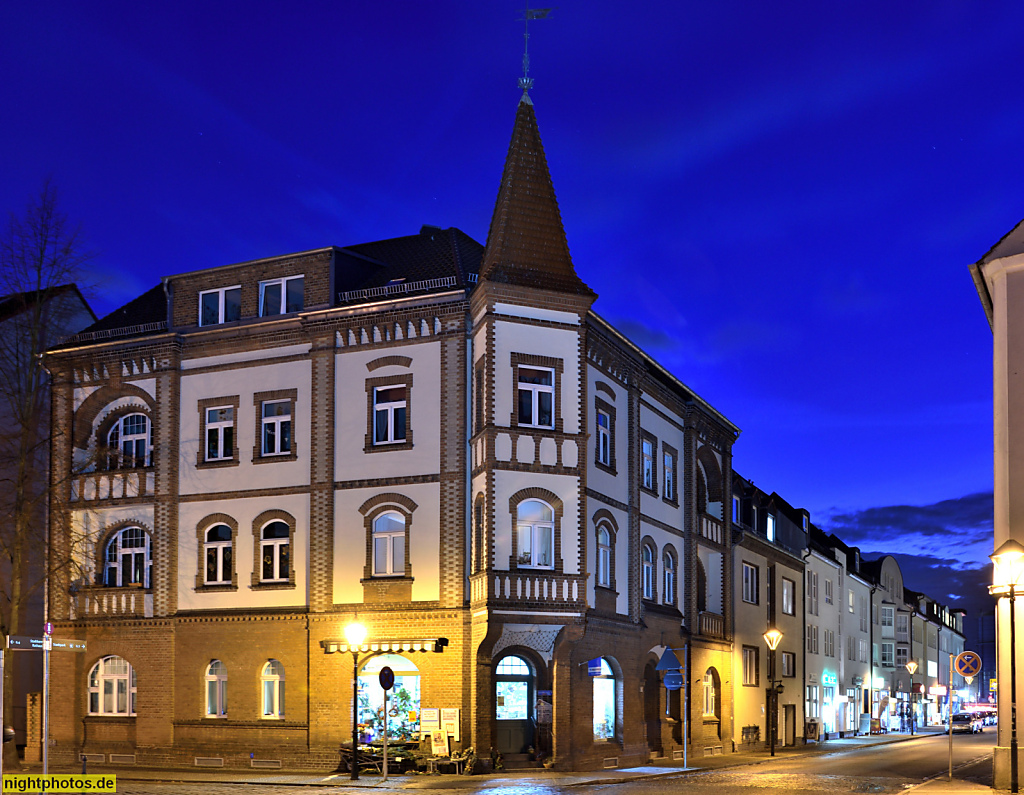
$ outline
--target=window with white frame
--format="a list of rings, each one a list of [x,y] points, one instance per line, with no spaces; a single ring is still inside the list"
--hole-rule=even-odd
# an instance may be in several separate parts
[[[662,559],[663,569],[663,592],[662,599],[663,603],[669,605],[674,604],[675,598],[676,568],[676,564],[675,557],[672,552],[668,550],[664,550]]]
[[[611,416],[607,411],[597,410],[597,462],[606,466],[611,466]]]
[[[263,401],[261,408],[262,423],[262,437],[261,456],[285,455],[291,452],[292,440],[292,402],[288,400]]]
[[[612,567],[612,536],[607,526],[603,525],[598,528],[597,535],[597,548],[598,552],[597,567],[597,585],[604,587],[611,587],[612,583],[611,571]]]
[[[406,526],[405,517],[397,511],[386,511],[373,520],[373,576],[401,576],[405,574],[405,558]]]
[[[817,685],[806,685],[805,718],[817,718],[820,714],[820,706],[818,696],[819,689]]]
[[[806,571],[806,577],[807,599],[807,613],[810,615],[819,615],[818,596],[818,573],[813,571]]]
[[[220,406],[206,409],[206,448],[205,457],[206,461],[218,461],[232,459],[234,455],[234,444],[235,410],[233,406]]]
[[[757,566],[744,562],[742,564],[742,600],[747,603],[758,605],[759,599],[759,571]]]
[[[261,582],[289,582],[290,534],[290,528],[284,521],[276,520],[269,523],[262,528],[260,538],[261,566]]]
[[[664,485],[663,499],[673,502],[677,501],[676,488],[676,458],[674,453],[666,449],[663,453]]]
[[[144,588],[150,588],[152,563],[151,554],[151,541],[147,532],[139,527],[125,527],[112,535],[107,542],[104,557],[104,584],[108,587],[122,587],[132,585],[140,585]]]
[[[766,517],[766,536],[769,542],[775,542],[776,530],[776,521],[774,515],[769,512]]]
[[[759,682],[759,649],[751,646],[742,646],[742,684],[745,686],[758,686]]]
[[[205,683],[205,705],[207,717],[226,717],[227,711],[226,689],[227,681],[227,668],[220,660],[213,660],[207,668],[204,679]]]
[[[868,662],[868,645],[866,640],[862,639],[858,639],[858,661],[864,663]]]
[[[285,674],[284,667],[279,661],[271,659],[263,667],[261,673],[261,695],[262,717],[268,719],[283,719],[285,715]]]
[[[152,427],[149,417],[142,413],[130,413],[119,418],[112,426],[107,435],[108,455],[107,453],[108,469],[124,469],[148,467],[152,465]]]
[[[855,595],[853,589],[848,589],[848,612],[852,614],[855,612]]]
[[[518,566],[550,569],[554,567],[554,512],[551,506],[539,500],[532,499],[520,502],[517,508],[517,556],[516,561]]]
[[[239,320],[241,313],[241,285],[200,292],[199,325],[206,326],[220,324]]]
[[[881,627],[892,628],[894,627],[894,621],[895,609],[891,606],[882,606],[881,611]]]
[[[554,370],[546,368],[528,367],[520,365],[518,369],[518,424],[525,427],[554,428]]]
[[[835,657],[835,634],[833,630],[827,628],[823,630],[823,655],[829,657]]]
[[[259,312],[261,317],[297,312],[303,310],[304,298],[304,276],[294,276],[283,278],[268,280],[260,282],[260,299]]]
[[[219,585],[230,584],[232,580],[232,531],[230,527],[224,524],[216,524],[206,530],[204,544],[205,566],[205,585]]]
[[[781,580],[781,604],[782,612],[787,615],[795,615],[795,581],[784,577]]]
[[[888,667],[893,667],[895,662],[895,647],[893,642],[882,642],[881,647],[881,665]]]
[[[649,439],[642,439],[642,486],[647,489],[653,491],[655,486],[655,473],[654,442]]]
[[[861,596],[859,602],[859,628],[861,632],[868,632],[867,604],[867,596]]]
[[[374,429],[373,444],[378,445],[406,442],[407,414],[407,388],[404,384],[394,386],[374,387],[373,394]]]
[[[702,681],[703,693],[703,716],[708,717],[713,717],[716,713],[716,698],[714,676],[710,669],[705,674]]]
[[[136,715],[136,700],[137,690],[135,669],[124,659],[117,656],[107,656],[98,661],[90,671],[88,679],[88,715],[121,716],[127,717]]]
[[[807,652],[809,653],[818,654],[818,627],[809,623],[806,627],[806,638]]]
[[[795,677],[796,673],[795,661],[796,657],[794,652],[783,651],[781,654],[782,671],[781,675],[784,677]]]
[[[896,616],[896,631],[898,639],[905,640],[910,640],[909,633],[910,622],[909,621],[910,616],[905,613],[898,613]]]
[[[904,646],[897,646],[895,652],[896,668],[906,667],[909,661],[909,649]]]
[[[856,639],[851,635],[847,635],[847,660],[852,661],[856,661]]]
[[[824,579],[824,602],[829,605],[833,604],[833,581],[829,578]]]
[[[650,600],[654,599],[655,554],[653,547],[649,544],[644,544],[642,548],[642,595],[644,599]]]

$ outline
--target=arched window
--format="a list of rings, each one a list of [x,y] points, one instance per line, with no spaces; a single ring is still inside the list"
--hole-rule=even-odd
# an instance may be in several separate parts
[[[108,456],[108,468],[113,469],[138,468],[151,466],[152,438],[152,427],[148,416],[141,413],[132,413],[119,418],[110,429],[107,436]]]
[[[290,533],[288,525],[284,521],[277,520],[269,523],[262,528],[260,544],[261,560],[261,582],[285,582],[289,580]]]
[[[387,511],[375,518],[373,524],[373,576],[401,576],[405,574],[405,556],[406,526],[405,517],[397,511]]]
[[[708,718],[716,715],[716,697],[715,678],[712,670],[708,669],[703,678],[703,715]]]
[[[597,563],[597,585],[605,587],[612,587],[612,557],[611,534],[607,527],[603,525],[598,528],[597,537],[597,548],[598,552]]]
[[[261,674],[261,689],[262,717],[269,719],[283,719],[285,714],[285,674],[283,665],[279,661],[271,659],[263,667]]]
[[[676,565],[675,556],[671,551],[666,549],[663,553],[663,594],[662,599],[665,604],[675,604]]]
[[[136,678],[135,671],[126,660],[117,656],[108,656],[97,662],[90,671],[88,682],[88,711],[90,715],[134,716],[136,712]]]
[[[616,736],[616,728],[617,696],[615,675],[607,659],[601,657],[600,662],[600,673],[592,677],[593,693],[593,731],[595,740],[613,740]]]
[[[208,529],[205,534],[205,584],[210,585],[230,584],[232,580],[232,533],[231,528],[224,524],[216,524]]]
[[[649,600],[654,600],[655,556],[653,545],[644,543],[642,550],[642,598]]]
[[[226,694],[227,674],[226,667],[220,660],[213,660],[206,669],[205,679],[206,701],[206,717],[226,717]]]
[[[554,512],[551,506],[538,500],[525,500],[517,506],[517,564],[522,567],[545,568],[549,569],[554,567]]]
[[[420,674],[416,665],[407,658],[397,654],[386,653],[370,657],[359,672],[358,687],[358,711],[359,723],[365,725],[371,740],[379,740],[383,733],[383,720],[384,692],[380,686],[379,675],[382,668],[386,666],[391,668],[394,674],[394,684],[388,695],[388,731],[389,741],[416,741],[419,737],[420,685]]]
[[[151,544],[149,536],[141,527],[127,527],[114,534],[107,543],[104,558],[104,584],[108,587],[121,587],[131,585],[139,585],[149,589],[151,581]]]

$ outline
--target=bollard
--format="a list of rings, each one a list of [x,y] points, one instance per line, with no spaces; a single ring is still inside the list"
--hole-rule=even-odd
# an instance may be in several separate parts
[[[81,754],[82,770],[82,775],[87,775],[87,758],[85,754]]]

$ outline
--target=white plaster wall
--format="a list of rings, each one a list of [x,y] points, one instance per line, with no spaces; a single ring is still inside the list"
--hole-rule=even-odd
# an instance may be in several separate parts
[[[333,586],[335,603],[361,603],[363,599],[363,587],[361,583],[366,563],[367,538],[363,514],[358,510],[366,500],[381,493],[398,493],[414,501],[417,505],[410,528],[408,554],[412,569],[412,601],[433,601],[439,599],[440,549],[439,527],[440,507],[440,488],[434,483],[368,489],[348,489],[335,492],[335,517]]]
[[[565,312],[539,307],[497,302],[493,305],[495,313],[534,319],[544,320],[574,325],[580,325],[580,316],[574,312]]]
[[[242,491],[291,486],[308,486],[310,465],[310,396],[311,366],[309,361],[292,361],[275,364],[257,365],[234,370],[194,374],[183,373],[181,380],[180,402],[179,487],[182,495]],[[296,460],[283,459],[259,464],[253,464],[253,450],[257,443],[256,424],[259,408],[252,403],[254,393],[296,388],[297,396],[292,424],[292,433],[297,452]],[[239,407],[236,426],[239,466],[196,469],[197,456],[201,450],[199,400],[239,395]],[[273,356],[275,351],[266,351],[267,356]]]
[[[85,386],[83,387],[76,387],[73,391],[73,411],[77,412],[85,400],[92,394],[100,388],[100,386]]]
[[[573,434],[580,432],[580,418],[578,409],[580,385],[578,372],[579,350],[579,333],[575,331],[556,329],[503,321],[494,321],[495,335],[495,425],[508,426],[512,414],[515,390],[512,381],[511,353],[515,352],[563,359],[564,365],[561,381],[561,392],[560,401],[564,432]]]
[[[438,472],[440,459],[441,368],[440,359],[440,343],[432,338],[424,342],[383,349],[367,350],[356,348],[342,350],[336,355],[335,452],[335,479],[342,481],[404,476]],[[363,452],[366,442],[368,401],[365,383],[367,379],[385,376],[406,375],[412,373],[413,384],[410,396],[410,425],[413,437],[413,448],[405,450]],[[394,355],[412,357],[410,368],[392,365],[368,371],[365,364],[381,357]],[[463,406],[449,408],[461,411]]]
[[[529,487],[543,488],[557,495],[563,502],[563,513],[561,527],[561,555],[564,574],[579,574],[578,558],[580,547],[580,506],[578,500],[578,479],[571,476],[498,470],[494,476],[495,488],[494,569],[508,570],[511,551],[511,535],[514,525],[514,518],[509,511],[509,498],[522,489]]]
[[[179,508],[178,551],[178,610],[249,608],[299,607],[308,605],[309,520],[309,497],[305,494],[269,497],[182,503]],[[257,542],[252,523],[259,514],[272,509],[285,511],[295,518],[296,524],[289,562],[295,573],[295,589],[254,590],[250,587],[254,563],[254,546]],[[200,549],[196,529],[203,518],[214,512],[227,514],[237,521],[238,529],[233,557],[238,587],[236,591],[199,593],[195,592],[196,576],[199,571]]]
[[[181,366],[184,371],[200,368],[215,367],[247,362],[260,362],[272,358],[288,357],[308,354],[312,346],[308,344],[299,344],[271,349],[254,349],[241,352],[188,359],[183,361]]]

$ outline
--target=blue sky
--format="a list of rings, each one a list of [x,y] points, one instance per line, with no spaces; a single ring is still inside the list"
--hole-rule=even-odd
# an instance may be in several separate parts
[[[991,548],[991,336],[966,268],[1024,216],[1020,139],[1024,124],[1024,86],[1013,68],[1024,6],[1010,2],[718,3],[567,1],[530,28],[532,95],[576,269],[600,296],[596,308],[744,430],[734,450],[735,469],[869,551],[899,551],[940,567],[953,559],[980,568]],[[329,245],[345,245],[413,233],[424,223],[457,227],[484,241],[517,103],[523,39],[518,2],[273,4],[268,2],[78,3],[57,0],[45,4],[7,3],[0,10],[0,148],[0,210],[18,211],[52,174],[66,211],[96,250],[94,307],[101,315],[151,286],[163,275]],[[985,512],[987,517],[964,519],[963,501]]]

